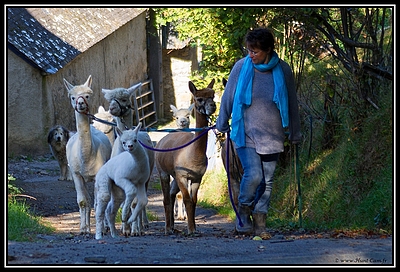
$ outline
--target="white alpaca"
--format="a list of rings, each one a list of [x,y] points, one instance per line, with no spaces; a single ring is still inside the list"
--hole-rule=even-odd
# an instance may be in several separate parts
[[[173,117],[175,120],[176,124],[178,128],[189,128],[190,124],[190,117],[191,115],[195,104],[193,103],[188,107],[190,108],[181,108],[179,109],[175,107],[175,106],[171,104],[170,107],[173,112]]]
[[[96,176],[95,186],[96,198],[96,205],[95,209],[96,215],[96,239],[102,239],[105,232],[103,220],[106,218],[109,224],[111,235],[113,238],[117,237],[117,232],[115,226],[115,218],[118,210],[122,202],[124,203],[122,209],[122,232],[125,236],[130,235],[141,234],[141,225],[138,218],[147,204],[148,200],[145,186],[151,171],[147,155],[144,148],[138,141],[138,133],[141,127],[141,122],[136,128],[122,131],[117,128],[117,133],[125,151],[113,157],[101,167]],[[131,212],[131,204],[134,198],[138,199],[135,207]],[[138,229],[131,229],[131,224]]]
[[[116,156],[125,151],[126,151],[126,147],[124,145],[123,139],[118,132],[126,131],[126,129],[120,129],[120,127],[124,127],[120,122],[120,118],[116,117],[115,118],[117,121],[117,125],[116,129],[117,137],[114,142],[114,144],[112,149],[111,158]],[[132,231],[133,235],[142,235],[142,231],[148,227],[149,223],[147,218],[146,211],[145,207],[144,207],[138,217],[137,224],[132,225]],[[149,160],[149,166],[151,170],[147,179],[145,187],[147,193],[147,187],[151,176],[152,170],[154,166],[154,152],[147,149],[145,149],[145,155],[142,160]],[[152,141],[148,133],[138,130],[138,140],[147,146],[153,146]],[[124,193],[122,189],[114,184],[112,185],[114,194],[118,194],[123,201],[124,198]],[[132,206],[132,210],[134,210],[137,204],[137,198],[134,198],[131,204]],[[110,202],[107,208],[107,212],[110,212],[114,204]],[[108,227],[107,221],[104,221],[106,227]],[[132,127],[133,130],[135,127]],[[140,224],[140,227],[137,225]]]
[[[125,130],[127,128],[133,128],[133,120],[132,105],[131,98],[135,90],[141,86],[141,83],[139,83],[134,85],[127,89],[121,87],[113,89],[102,89],[105,98],[109,103],[109,112],[113,115],[118,127],[121,131]],[[146,192],[148,187],[148,186],[155,163],[155,156],[154,151],[147,148],[144,148],[148,156],[151,170],[148,181],[146,183]],[[153,147],[153,143],[148,133],[144,131],[140,131],[138,134],[138,139],[144,144],[150,147]],[[117,155],[124,150],[120,144],[115,140],[112,152],[111,157]],[[149,224],[148,217],[147,219],[146,209],[143,209],[141,217],[142,220],[140,220],[143,225],[143,229],[148,228]],[[136,202],[136,198],[132,204],[134,208]]]
[[[111,145],[113,145],[115,140],[114,126],[109,124],[104,123],[94,120],[93,122],[93,126],[104,133],[109,138]],[[104,106],[99,106],[98,111],[96,114],[94,114],[95,117],[105,121],[113,123],[114,122],[114,118],[110,112],[105,110]]]
[[[193,103],[188,107],[190,108],[181,108],[179,109],[175,107],[175,106],[171,104],[170,107],[173,112],[173,117],[175,120],[176,125],[178,129],[189,128],[190,124],[190,117],[192,113],[195,103]],[[174,214],[177,218],[179,220],[185,220],[187,215],[185,207],[183,201],[182,193],[179,191],[176,196],[176,199],[174,207]],[[174,182],[173,180],[172,184],[176,184],[175,180]]]
[[[111,153],[111,145],[106,135],[92,126],[88,115],[90,107],[90,99],[93,92],[91,88],[92,79],[90,75],[83,85],[74,86],[64,79],[64,83],[67,89],[70,98],[71,104],[75,111],[76,125],[77,131],[69,140],[66,147],[66,153],[77,194],[77,201],[80,213],[80,232],[90,234],[91,194],[87,191],[86,182],[94,181],[96,175],[99,169],[109,160]]]

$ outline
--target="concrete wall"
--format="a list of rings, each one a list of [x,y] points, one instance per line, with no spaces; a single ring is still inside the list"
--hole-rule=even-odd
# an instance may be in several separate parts
[[[52,126],[59,124],[75,131],[76,127],[74,112],[69,100],[67,91],[63,82],[63,78],[75,85],[83,84],[87,79],[92,74],[92,88],[94,93],[91,108],[91,113],[96,113],[99,105],[103,105],[108,110],[108,105],[101,92],[102,88],[112,89],[118,87],[129,87],[138,82],[148,79],[146,32],[146,13],[144,12],[86,51],[81,54],[70,63],[55,74],[42,76],[39,70],[34,68],[13,53],[8,50],[7,63],[7,156],[30,155],[42,155],[50,153],[47,143],[47,133]]]

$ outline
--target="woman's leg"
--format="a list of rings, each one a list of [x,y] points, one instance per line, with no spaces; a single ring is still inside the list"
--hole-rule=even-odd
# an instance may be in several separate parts
[[[268,212],[273,183],[274,174],[279,156],[278,152],[277,154],[261,155],[262,165],[263,176],[263,180],[257,190],[257,195],[259,195],[259,199],[255,204],[254,213],[260,213],[267,214]]]
[[[256,152],[254,148],[248,148],[245,147],[237,149],[237,153],[243,168],[243,173],[242,178],[240,184],[240,191],[238,199],[240,204],[251,207],[255,206],[254,205],[257,188],[258,188],[263,178],[263,174],[261,164],[261,160],[260,156]]]
[[[253,234],[253,223],[251,219],[251,213],[254,206],[254,202],[257,189],[261,182],[262,178],[262,172],[260,156],[256,153],[254,148],[238,148],[237,152],[243,167],[243,175],[240,184],[240,191],[238,199],[238,216],[235,227],[236,231],[241,234]]]

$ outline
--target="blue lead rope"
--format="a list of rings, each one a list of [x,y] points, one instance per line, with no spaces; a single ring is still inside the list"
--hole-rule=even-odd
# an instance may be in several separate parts
[[[243,227],[243,223],[242,223],[241,219],[234,202],[232,194],[231,183],[230,177],[229,158],[229,150],[231,145],[230,138],[230,132],[227,132],[227,137],[226,141],[228,141],[228,145],[226,149],[226,169],[228,181],[228,188],[230,200],[235,213],[241,227]]]
[[[211,129],[215,127],[213,125],[212,127],[202,128],[199,130],[203,130],[199,135],[187,143],[181,146],[176,147],[168,149],[159,149],[148,146],[143,143],[139,140],[139,143],[144,147],[151,150],[161,152],[168,152],[177,150],[185,147],[189,145],[203,136]],[[174,129],[170,131],[168,132],[171,132],[184,131],[182,130],[184,129]],[[159,131],[161,130],[156,130]]]

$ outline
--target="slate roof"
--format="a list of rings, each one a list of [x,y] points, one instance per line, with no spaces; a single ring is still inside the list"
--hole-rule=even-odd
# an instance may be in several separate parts
[[[146,10],[145,8],[58,8],[47,7],[33,8],[7,7],[7,45],[9,49],[35,67],[40,69],[47,73],[54,74],[81,53],[85,51]]]

